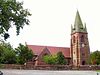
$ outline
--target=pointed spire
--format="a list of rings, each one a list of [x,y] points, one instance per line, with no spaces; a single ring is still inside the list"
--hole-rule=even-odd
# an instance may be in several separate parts
[[[86,26],[83,26],[80,15],[77,9],[75,20],[74,25],[74,27],[71,26],[71,34],[75,33],[76,32],[83,32],[87,33],[86,24],[84,25]]]
[[[80,28],[83,28],[83,25],[81,20],[80,15],[78,11],[78,9],[76,14],[74,26],[77,31],[80,31]]]
[[[77,10],[75,19],[74,26],[74,28],[71,24],[71,34],[78,32],[82,32],[87,33],[86,23],[83,25],[85,26],[83,26],[80,15],[79,14],[78,10]]]

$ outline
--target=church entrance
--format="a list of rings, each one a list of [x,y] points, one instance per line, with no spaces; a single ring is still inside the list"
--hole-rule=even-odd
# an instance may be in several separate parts
[[[85,61],[82,61],[82,65],[85,65]]]

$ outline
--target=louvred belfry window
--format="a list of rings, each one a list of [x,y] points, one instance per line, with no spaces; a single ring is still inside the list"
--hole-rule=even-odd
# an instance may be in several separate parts
[[[75,43],[75,36],[73,36],[73,43]]]
[[[81,42],[84,42],[84,36],[82,35],[80,39],[81,39]]]

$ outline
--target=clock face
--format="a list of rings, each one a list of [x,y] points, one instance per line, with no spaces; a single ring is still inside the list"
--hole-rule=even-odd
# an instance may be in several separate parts
[[[82,47],[84,47],[85,46],[82,42]]]

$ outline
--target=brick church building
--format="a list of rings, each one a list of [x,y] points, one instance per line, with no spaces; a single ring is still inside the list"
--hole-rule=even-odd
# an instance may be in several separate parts
[[[89,43],[88,38],[88,34],[86,26],[86,23],[84,26],[81,20],[81,18],[78,11],[77,11],[74,24],[75,25],[71,26],[71,35],[70,48],[68,47],[61,47],[47,46],[31,45],[27,45],[29,49],[30,48],[31,49],[35,56],[32,61],[33,61],[34,65],[45,65],[45,64],[42,59],[43,56],[48,55],[54,55],[58,53],[58,52],[62,52],[65,58],[68,62],[68,65],[72,65],[77,66],[82,65],[86,65],[90,55]]]

